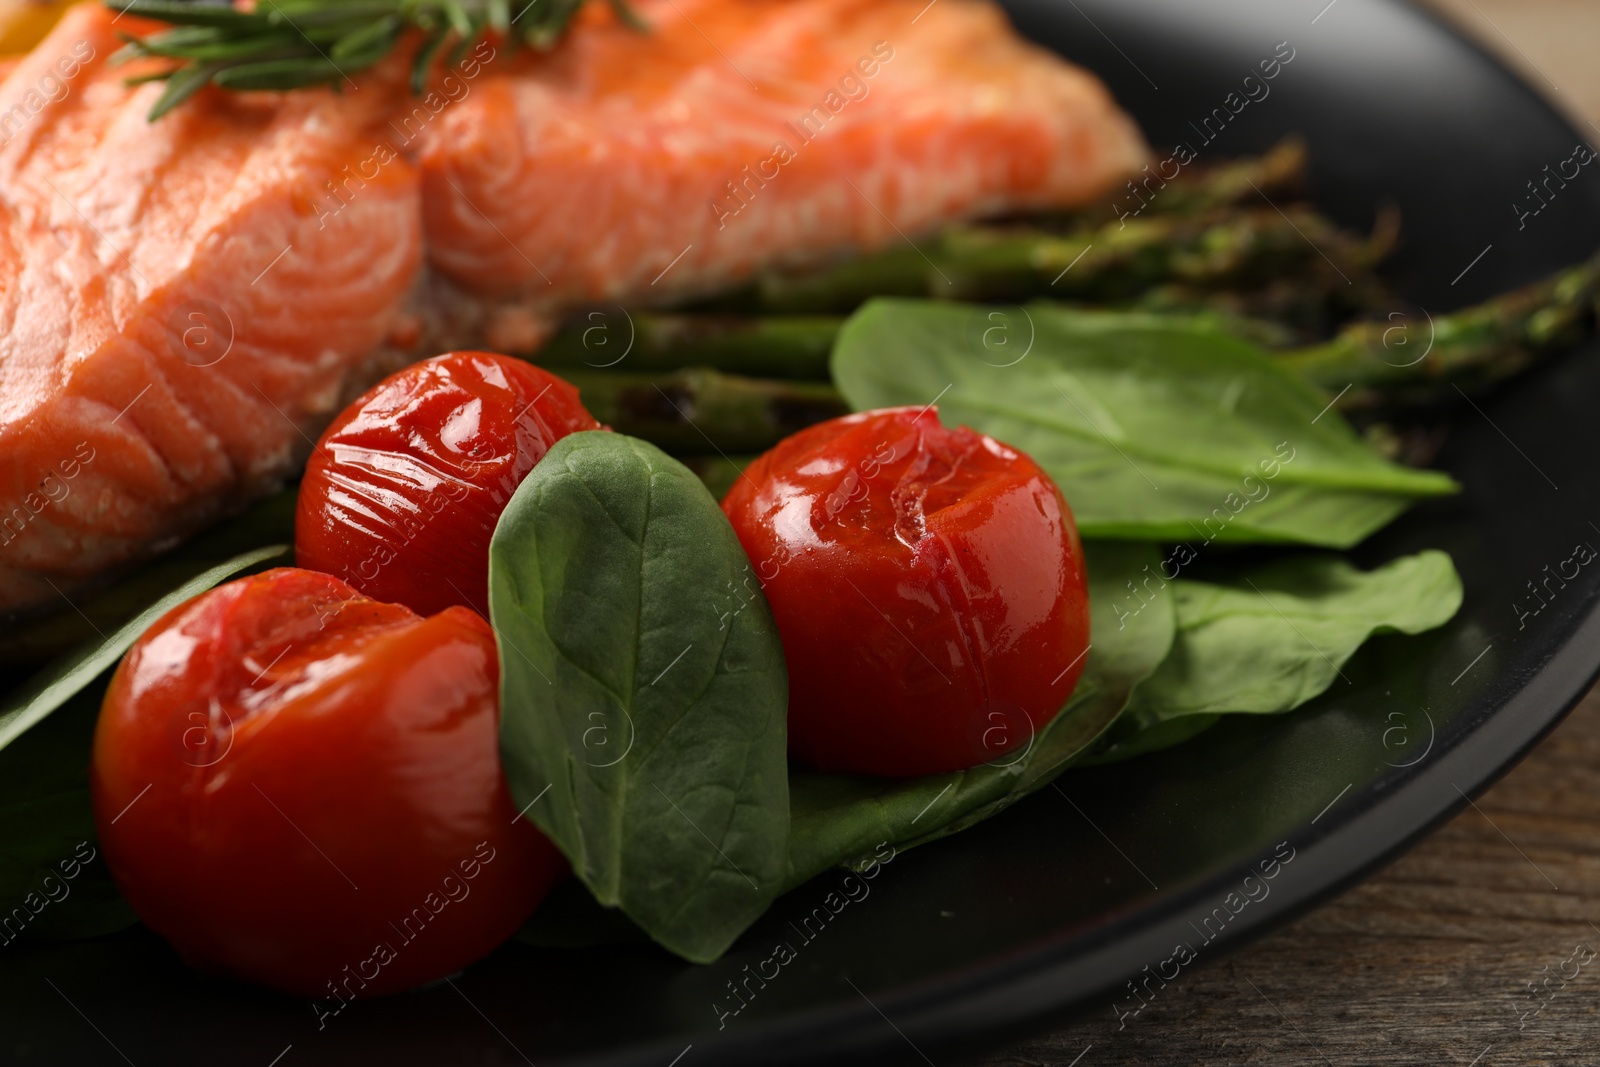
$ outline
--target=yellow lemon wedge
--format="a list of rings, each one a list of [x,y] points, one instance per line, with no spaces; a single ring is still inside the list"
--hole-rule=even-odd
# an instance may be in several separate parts
[[[0,55],[13,55],[28,52],[50,31],[65,12],[76,0],[0,0]]]

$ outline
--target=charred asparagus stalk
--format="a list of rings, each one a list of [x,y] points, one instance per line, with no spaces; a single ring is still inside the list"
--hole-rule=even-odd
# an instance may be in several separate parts
[[[1248,291],[1211,290],[1178,284],[1158,286],[1121,307],[1160,313],[1191,315],[1225,315],[1248,323],[1250,328],[1236,332],[1262,346],[1271,349],[1298,347],[1330,336],[1354,316],[1378,313],[1395,302],[1379,285],[1354,289],[1328,270],[1314,277],[1285,277]]]
[[[744,471],[757,457],[753,455],[723,456],[718,455],[682,456],[682,462],[703,482],[714,497],[720,501],[742,475]]]
[[[605,316],[605,320],[581,319],[552,338],[535,356],[536,361],[557,371],[613,368],[629,372],[671,372],[691,366],[769,378],[797,380],[827,380],[829,354],[843,318],[835,316],[771,316],[763,317],[626,312]]]
[[[1283,364],[1332,395],[1339,394],[1338,407],[1348,412],[1366,412],[1422,405],[1455,398],[1455,386],[1468,393],[1480,392],[1577,343],[1594,331],[1600,296],[1600,256],[1540,281],[1474,306],[1441,315],[1393,313],[1388,319],[1353,323],[1328,342],[1282,353]]]
[[[595,417],[615,430],[648,440],[667,450],[689,455],[725,455],[762,451],[805,426],[848,413],[847,405],[832,385],[742,377],[704,368],[690,368],[667,374],[622,374],[604,371],[578,371],[566,375],[579,389],[583,402]]]
[[[1036,232],[977,227],[948,229],[939,244],[941,277],[929,280],[928,295],[971,300],[1015,299],[1031,296],[1110,303],[1132,300],[1158,285],[1173,283],[1206,290],[1249,290],[1294,273],[1325,271],[1330,263],[1354,286],[1389,250],[1382,231],[1371,241],[1354,238],[1308,208],[1291,205],[1282,213],[1270,207],[1243,209],[1216,216],[1155,215],[1106,225],[1093,232],[1050,238]]]
[[[1294,317],[1285,311],[1305,295],[1301,284],[1269,285],[1251,295],[1174,286],[1151,290],[1131,306],[1218,317],[1229,331],[1279,353],[1285,366],[1338,398],[1338,407],[1352,413],[1392,411],[1453,399],[1455,386],[1467,392],[1483,391],[1593,333],[1600,304],[1600,257],[1488,302],[1444,315],[1392,313],[1390,318],[1352,323],[1331,340],[1299,348],[1283,321]],[[617,427],[683,451],[706,453],[762,449],[801,426],[844,412],[842,403],[830,387],[799,383],[826,378],[827,349],[842,320],[832,316],[761,318],[634,314],[645,367],[669,372],[677,359],[701,366],[660,375],[583,370],[571,372],[600,416]],[[578,342],[569,334],[562,359],[570,358]],[[1257,317],[1265,306],[1277,311],[1269,321]]]
[[[837,315],[750,316],[632,311],[608,317],[604,327],[580,319],[554,337],[530,358],[560,374],[611,371],[633,373],[667,373],[696,366],[738,375],[793,381],[828,381],[831,347],[846,317]],[[1122,307],[1195,315],[1217,314],[1240,322],[1239,334],[1266,347],[1289,347],[1308,337],[1325,336],[1331,329],[1330,318],[1347,319],[1333,304],[1344,296],[1334,288],[1287,280],[1253,293],[1215,292],[1178,285],[1159,287]]]
[[[555,336],[534,358],[555,369],[608,369],[651,372],[698,366],[739,374],[793,380],[826,380],[828,355],[843,314],[871,297],[896,296],[1018,301],[1037,297],[1189,314],[1215,312],[1259,321],[1262,342],[1285,346],[1305,337],[1323,336],[1352,315],[1389,305],[1389,294],[1367,269],[1387,252],[1393,234],[1386,225],[1369,241],[1356,240],[1313,213],[1293,208],[1286,217],[1269,208],[1199,220],[1176,215],[1134,220],[1126,227],[1112,223],[1091,236],[1057,236],[1035,229],[961,228],[945,232],[930,258],[911,246],[863,257],[820,274],[766,278],[745,294],[746,312],[591,312]],[[1342,272],[1320,253],[1344,264]],[[783,313],[761,314],[777,306]]]
[[[796,275],[764,274],[753,286],[710,305],[721,310],[786,314],[848,313],[873,296],[903,296],[971,300],[1020,300],[1035,297],[1117,303],[1132,300],[1156,286],[1173,283],[1210,290],[1254,288],[1288,275],[1333,269],[1354,293],[1378,288],[1369,271],[1389,249],[1386,228],[1369,240],[1355,239],[1307,208],[1290,205],[1283,213],[1266,206],[1203,216],[1156,214],[1059,234],[1032,227],[984,226],[953,227],[919,245],[905,245],[854,259],[832,268]]]
[[[1105,204],[1054,216],[1054,222],[1075,228],[1116,220],[1132,211],[1139,216],[1155,213],[1196,215],[1238,205],[1263,206],[1262,196],[1279,203],[1301,199],[1305,190],[1307,158],[1305,143],[1297,137],[1287,137],[1261,156],[1213,164],[1191,163],[1170,179],[1164,179],[1159,167],[1148,168],[1110,196]],[[1050,223],[1052,216],[1032,216],[1037,223]]]

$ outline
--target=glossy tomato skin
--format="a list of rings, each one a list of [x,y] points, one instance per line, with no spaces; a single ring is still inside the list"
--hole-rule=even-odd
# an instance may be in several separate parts
[[[370,601],[331,576],[286,567],[228,583],[172,610],[134,645],[112,679],[97,726],[90,774],[96,823],[110,870],[140,917],[194,965],[300,995],[340,1001],[404,990],[449,974],[487,953],[513,933],[566,871],[565,860],[513,804],[498,758],[498,668],[493,634],[480,616],[458,606],[424,619],[403,607]]]
[[[568,382],[524,361],[484,352],[453,352],[410,366],[379,383],[347,408],[326,430],[310,458],[299,492],[296,521],[296,563],[338,576],[370,598],[403,604],[426,616],[458,603],[488,616],[488,546],[499,516],[516,487],[556,441],[572,432],[601,428]]]
[[[750,466],[722,503],[764,587],[782,638],[790,674],[789,743],[791,756],[821,770],[900,778],[1013,761],[1063,705],[1081,673],[1089,638],[1088,597],[1082,551],[1070,511],[1052,481],[1029,457],[970,429],[942,427],[933,408],[865,412],[819,424],[785,440]]]

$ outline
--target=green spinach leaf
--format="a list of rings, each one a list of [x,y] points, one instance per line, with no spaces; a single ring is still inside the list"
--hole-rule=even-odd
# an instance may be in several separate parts
[[[1457,612],[1462,600],[1462,585],[1450,559],[1443,551],[1431,550],[1394,560],[1372,572],[1362,572],[1341,558],[1321,555],[1298,556],[1245,569],[1217,583],[1182,579],[1168,583],[1160,592],[1170,593],[1176,604],[1177,634],[1172,650],[1159,668],[1136,688],[1127,709],[1089,761],[1108,762],[1185,741],[1225,713],[1280,713],[1298,707],[1333,685],[1345,663],[1372,634],[1392,632],[1415,634],[1441,626]]]
[[[182,583],[107,636],[97,637],[59,659],[17,690],[0,699],[0,749],[4,747],[95,681],[101,673],[114,664],[145,630],[169,610],[242,571],[287,552],[287,545],[277,545],[250,551],[208,569]]]
[[[789,824],[786,741],[787,676],[779,635],[741,546],[714,499],[691,472],[653,446],[618,434],[596,431],[564,437],[529,474],[502,515],[491,545],[491,610],[502,653],[502,758],[515,799],[565,853],[578,876],[602,904],[620,908],[663,946],[693,961],[713,961],[769,905],[785,879]]]
[[[1444,474],[1400,467],[1383,459],[1355,434],[1318,390],[1282,369],[1265,353],[1217,328],[1170,317],[1080,310],[1042,303],[1006,310],[930,301],[876,300],[863,307],[844,327],[832,357],[834,379],[854,409],[939,403],[945,422],[969,425],[1028,453],[1057,480],[1085,537],[1157,540],[1302,543],[1347,548],[1390,521],[1416,499],[1454,492],[1456,485]]]
[[[1175,633],[1172,598],[1157,598],[1136,613],[1121,618],[1111,609],[1124,585],[1160,560],[1154,546],[1095,542],[1086,546],[1091,608],[1091,645],[1083,674],[1066,706],[1021,752],[966,771],[901,781],[826,774],[793,768],[790,781],[792,818],[788,886],[796,886],[832,866],[865,861],[879,842],[904,848],[951,834],[987,818],[1048,783],[1114,721],[1137,686],[1166,657]]]

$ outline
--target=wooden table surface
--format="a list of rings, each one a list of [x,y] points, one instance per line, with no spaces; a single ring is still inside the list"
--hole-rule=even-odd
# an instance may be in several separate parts
[[[1600,795],[1600,693],[1599,687],[1521,764],[1454,820],[1382,872],[1297,922],[1167,989],[1121,1032],[1108,1011],[971,1061],[983,1067],[1207,1067],[1238,1064],[1506,1067],[1510,1065],[1600,1065]],[[1600,0],[1433,0],[1433,6],[1477,36],[1600,141],[1600,121]]]

